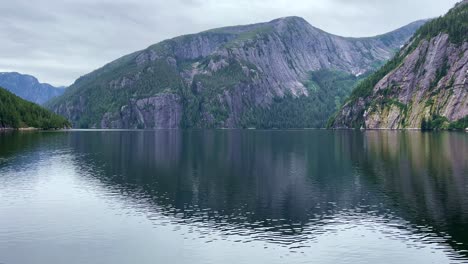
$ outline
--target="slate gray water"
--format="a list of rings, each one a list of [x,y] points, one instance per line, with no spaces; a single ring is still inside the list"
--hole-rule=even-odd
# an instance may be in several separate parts
[[[336,131],[314,130],[283,131],[237,130],[162,130],[158,131],[88,131],[9,133],[0,134],[0,264],[44,263],[283,263],[468,263],[468,133],[423,133],[416,131]]]

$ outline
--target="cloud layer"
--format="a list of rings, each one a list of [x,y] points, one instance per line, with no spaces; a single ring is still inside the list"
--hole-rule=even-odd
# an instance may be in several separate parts
[[[121,56],[146,47],[162,40],[184,34],[197,32],[217,27],[264,22],[280,17],[295,15],[303,17],[313,25],[331,33],[346,36],[371,36],[387,32],[419,19],[441,16],[458,1],[456,0],[414,0],[410,2],[406,0],[224,0],[67,0],[16,0],[3,2],[0,6],[0,71],[16,71],[34,75],[42,81],[57,85],[69,85],[77,78]]]

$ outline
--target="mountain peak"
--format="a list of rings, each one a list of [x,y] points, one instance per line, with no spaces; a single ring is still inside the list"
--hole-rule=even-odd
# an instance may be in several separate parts
[[[289,16],[262,23],[219,28],[178,37],[155,44],[146,49],[123,57],[77,80],[64,95],[48,104],[51,109],[68,117],[76,127],[129,128],[227,127],[234,128],[251,126],[260,127],[322,127],[331,113],[335,110],[337,99],[341,103],[352,87],[348,82],[345,86],[350,89],[326,88],[328,82],[322,83],[323,91],[331,92],[323,99],[311,89],[317,89],[310,84],[312,71],[327,77],[339,75],[354,83],[357,75],[367,72],[392,56],[394,51],[406,42],[415,31],[408,30],[385,39],[371,38],[352,39],[336,36],[314,27],[301,17]],[[298,111],[297,107],[309,109],[305,111]],[[291,115],[300,112],[300,117]]]
[[[267,23],[267,24],[271,25],[280,30],[286,28],[286,26],[292,26],[290,25],[301,27],[311,27],[311,26],[304,18],[296,16],[287,16],[289,17],[284,17],[276,19],[273,20]]]
[[[308,23],[304,18],[297,16],[285,16],[287,17],[282,17],[275,19],[271,21],[270,22],[270,23],[287,22],[295,22]]]

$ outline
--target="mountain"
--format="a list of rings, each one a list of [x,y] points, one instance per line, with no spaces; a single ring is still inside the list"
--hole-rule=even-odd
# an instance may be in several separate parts
[[[43,104],[52,98],[59,96],[63,94],[66,88],[60,87],[55,87],[49,84],[44,83],[40,83],[35,77],[28,75],[22,74],[15,72],[4,72],[0,74],[0,85],[8,90],[13,93],[26,100],[39,104]]]
[[[314,27],[300,17],[285,17],[265,23],[216,29],[163,41],[144,50],[133,53],[116,60],[80,78],[60,97],[51,100],[47,107],[71,120],[75,127],[124,128],[235,127],[289,128],[294,127],[323,127],[331,114],[335,112],[350,93],[355,83],[363,76],[379,67],[397,51],[425,21],[419,21],[392,32],[380,36],[364,38],[346,38],[330,34]]]
[[[360,128],[377,129],[381,128],[396,129],[406,128],[439,129],[463,128],[468,127],[468,86],[467,82],[468,72],[468,0],[459,3],[444,16],[429,22],[419,29],[409,43],[390,61],[378,71],[360,84],[353,92],[349,99],[337,114],[330,122],[331,126],[337,128]]]
[[[12,128],[26,128],[31,127],[43,129],[49,129],[69,127],[70,123],[65,119],[31,102],[24,100],[10,92],[0,87],[0,130]]]

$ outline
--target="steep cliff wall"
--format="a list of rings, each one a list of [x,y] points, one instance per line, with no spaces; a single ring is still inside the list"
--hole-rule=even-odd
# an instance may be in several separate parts
[[[468,85],[467,81],[468,73],[468,27],[466,23],[468,19],[468,6],[465,1],[454,8],[445,16],[430,22],[421,28],[410,43],[390,62],[358,87],[350,99],[343,107],[331,123],[334,128],[342,128],[359,127],[373,129],[383,128],[390,129],[413,128],[449,128],[450,124],[462,120],[468,116]]]
[[[325,118],[316,123],[305,115],[324,112],[314,105],[314,100],[333,105],[325,108],[327,117],[333,112],[335,103],[340,102],[349,94],[350,89],[329,92],[325,89],[338,89],[331,83],[324,88],[308,84],[315,81],[309,78],[312,73],[325,69],[340,76],[344,73],[350,75],[348,79],[357,81],[356,76],[373,70],[384,61],[390,58],[398,48],[406,42],[415,30],[426,21],[420,21],[384,35],[368,38],[344,38],[330,34],[313,27],[300,17],[287,17],[266,23],[217,29],[167,40],[121,58],[77,80],[62,97],[52,101],[47,107],[71,119],[75,127],[132,128],[215,127],[245,127],[258,125],[288,127],[293,126],[287,121],[296,118],[302,120],[296,126],[324,126]],[[278,105],[292,105],[289,101],[301,100],[309,111],[299,112],[295,109],[282,112],[282,116],[265,114]],[[273,120],[261,120],[266,116]]]

